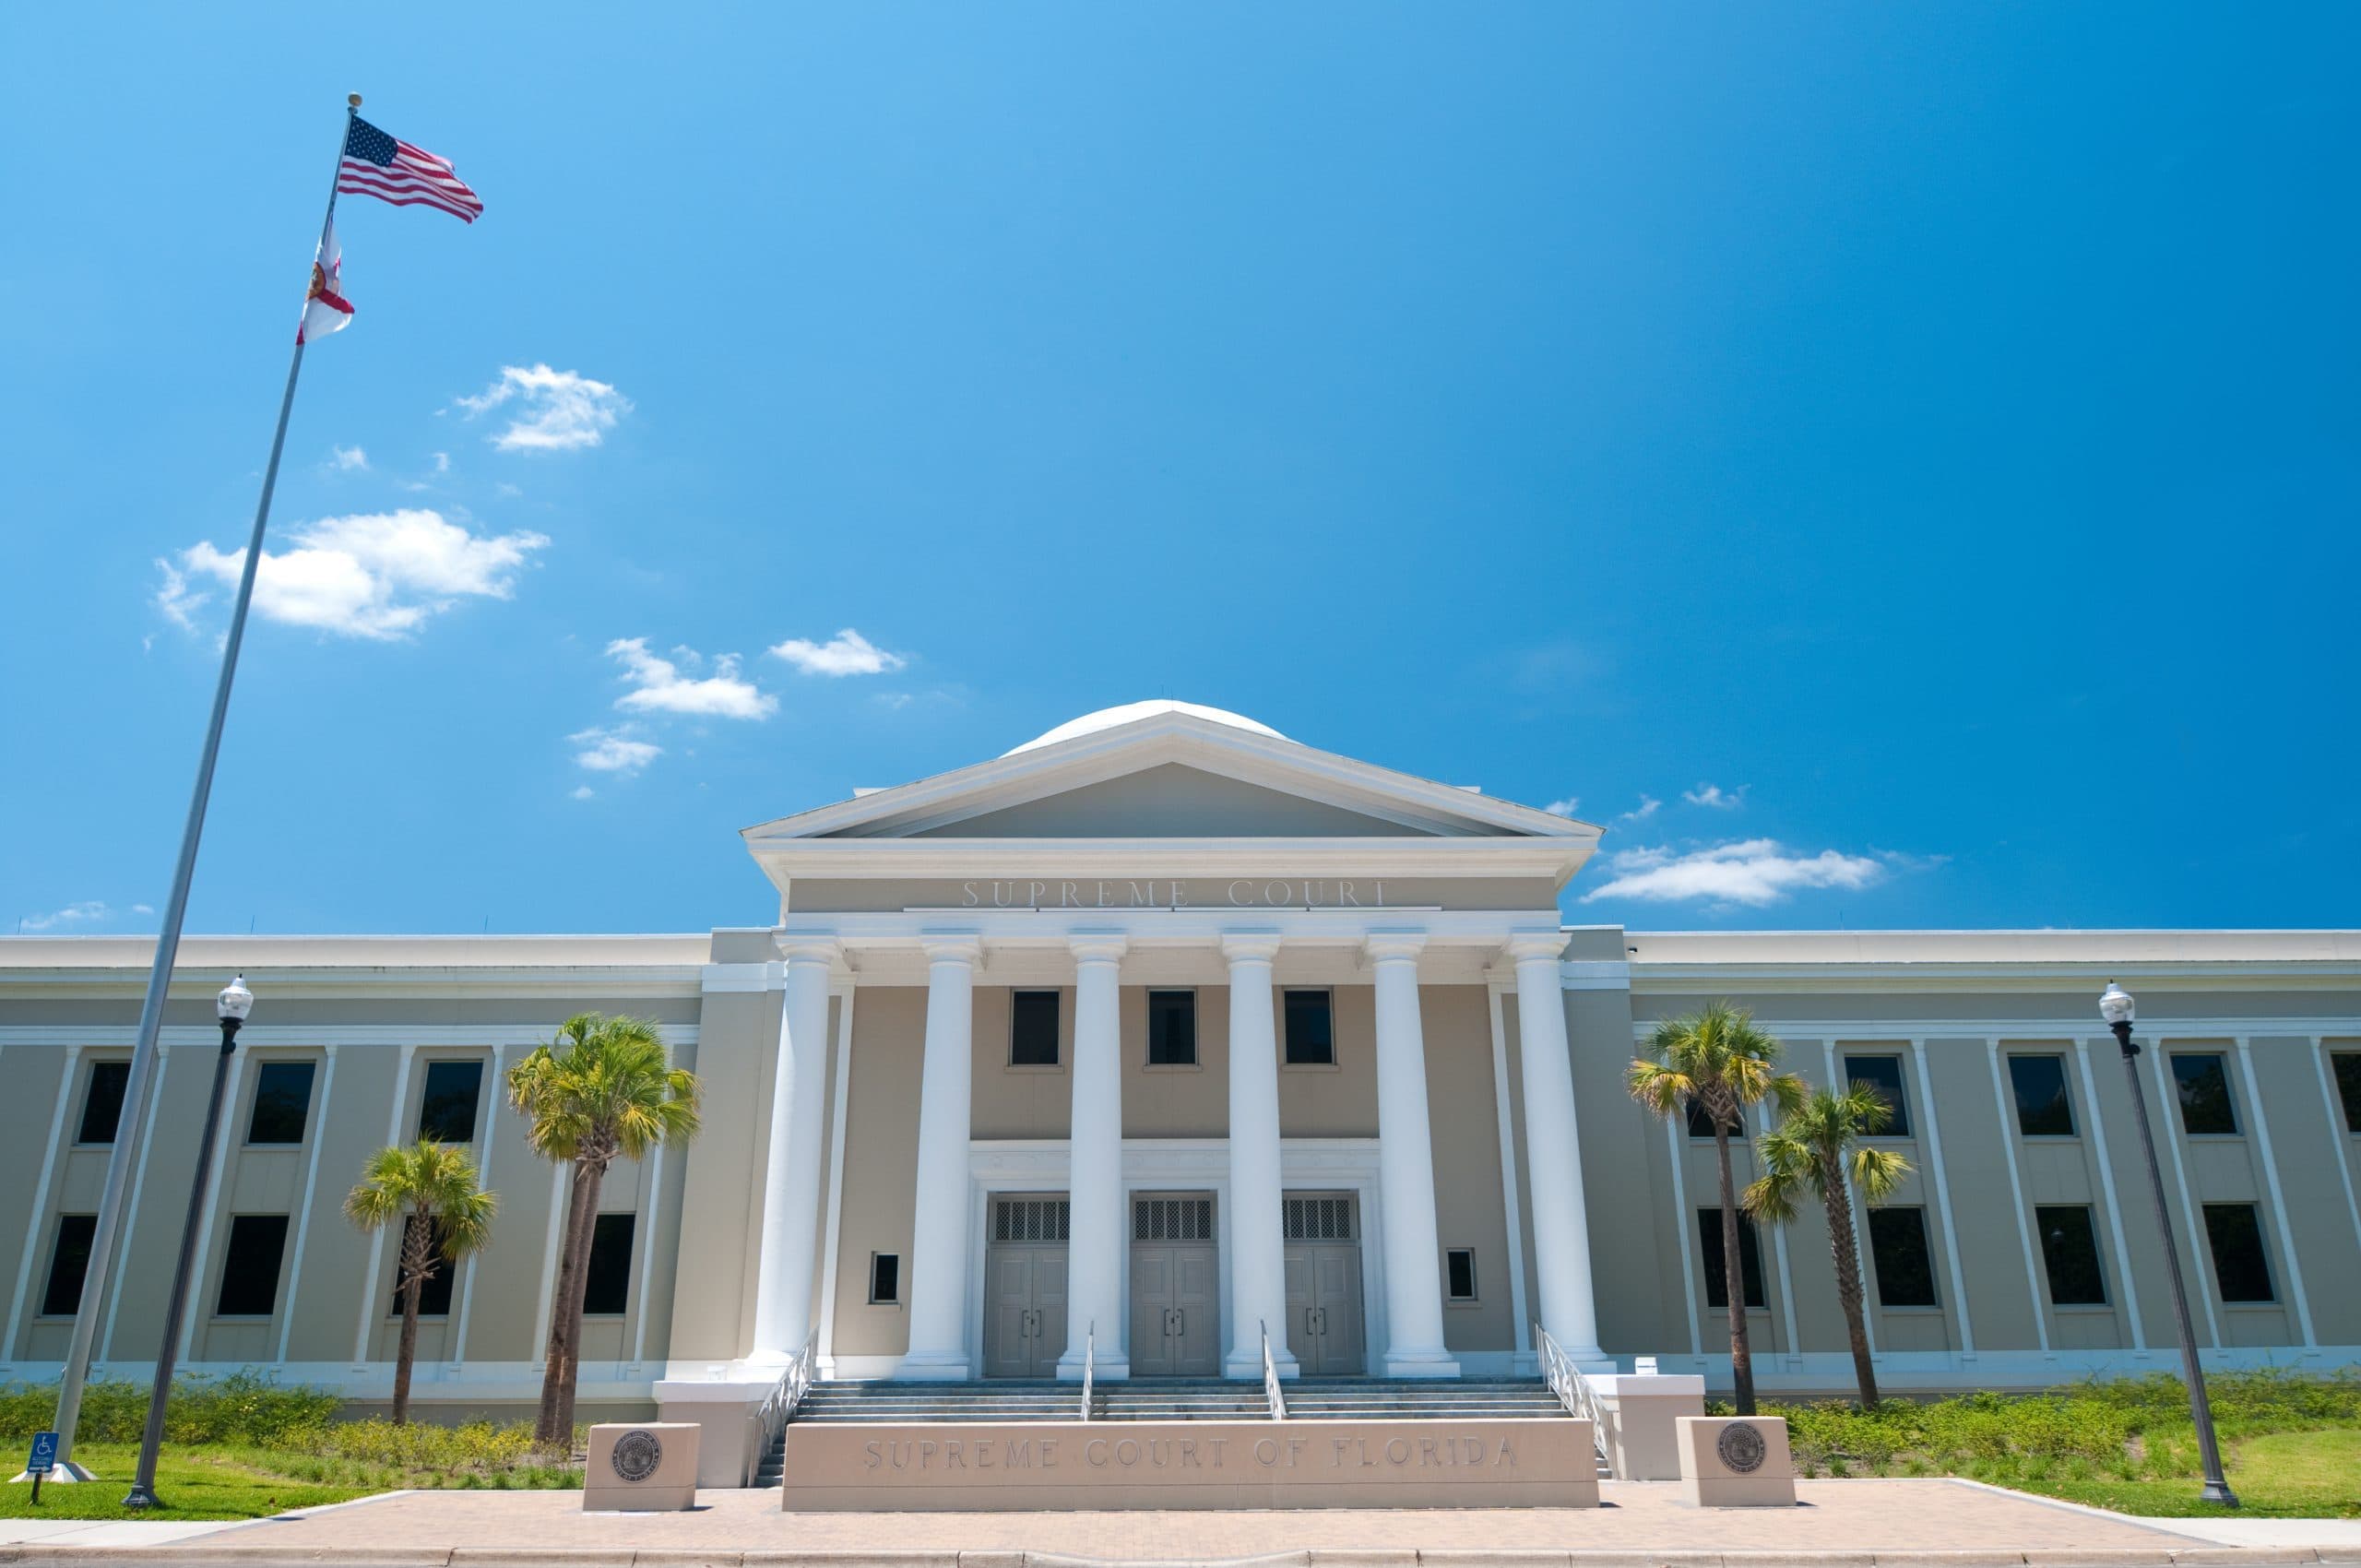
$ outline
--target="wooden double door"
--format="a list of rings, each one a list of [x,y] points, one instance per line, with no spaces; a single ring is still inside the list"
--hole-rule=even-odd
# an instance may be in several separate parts
[[[1133,1197],[1130,1270],[1129,1365],[1133,1377],[1210,1377],[1219,1375],[1221,1356],[1218,1259],[1214,1226],[1214,1203],[1209,1194],[1138,1194]]]
[[[983,1375],[988,1378],[1052,1379],[1066,1343],[1069,1204],[1065,1197],[995,1196],[986,1261]]]
[[[1283,1204],[1284,1264],[1287,1302],[1287,1343],[1304,1376],[1343,1376],[1362,1374],[1365,1365],[1361,1262],[1356,1199],[1350,1194],[1287,1194]]]

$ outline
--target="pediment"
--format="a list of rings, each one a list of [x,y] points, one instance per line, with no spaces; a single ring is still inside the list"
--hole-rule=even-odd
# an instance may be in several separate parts
[[[1178,762],[1165,762],[911,833],[912,837],[1010,838],[1326,837],[1416,837],[1429,829]]]

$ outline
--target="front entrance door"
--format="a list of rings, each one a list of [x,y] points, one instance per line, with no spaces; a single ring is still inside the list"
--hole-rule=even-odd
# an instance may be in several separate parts
[[[1133,1199],[1131,1260],[1129,1361],[1133,1376],[1217,1376],[1220,1347],[1217,1252],[1213,1229],[1213,1199],[1207,1195],[1139,1195]]]
[[[1066,1289],[1070,1207],[1064,1197],[995,1197],[985,1277],[984,1377],[992,1378],[1052,1378],[1066,1340]]]
[[[1349,1194],[1286,1195],[1283,1207],[1285,1276],[1287,1299],[1287,1343],[1305,1376],[1358,1375],[1364,1370],[1360,1258],[1356,1200]]]

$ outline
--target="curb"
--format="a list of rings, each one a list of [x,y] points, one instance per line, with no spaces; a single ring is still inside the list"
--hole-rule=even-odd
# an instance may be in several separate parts
[[[340,1551],[316,1548],[187,1544],[153,1547],[48,1546],[37,1541],[0,1547],[0,1562],[32,1568],[138,1568],[333,1564],[337,1568],[2232,1568],[2361,1562],[2361,1554],[2336,1548],[2191,1546],[2186,1549],[2059,1549],[1826,1552],[1773,1551],[1743,1552],[1318,1549],[1234,1559],[1104,1559],[1018,1550],[809,1551],[666,1549],[569,1550],[454,1548]]]

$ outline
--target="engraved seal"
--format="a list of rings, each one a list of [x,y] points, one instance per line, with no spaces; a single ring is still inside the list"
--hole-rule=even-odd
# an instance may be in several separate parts
[[[1741,1474],[1750,1473],[1761,1467],[1766,1457],[1767,1446],[1761,1431],[1750,1422],[1738,1421],[1725,1426],[1716,1442],[1717,1455],[1723,1464],[1734,1472]]]
[[[626,1483],[643,1482],[657,1471],[662,1458],[662,1444],[654,1432],[636,1429],[624,1433],[616,1441],[611,1455],[611,1465],[616,1475]]]

